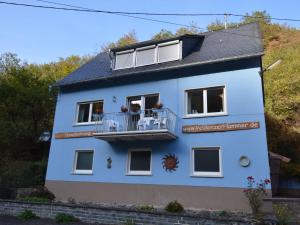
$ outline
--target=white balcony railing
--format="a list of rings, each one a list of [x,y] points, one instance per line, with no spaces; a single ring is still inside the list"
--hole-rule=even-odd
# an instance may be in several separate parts
[[[177,116],[174,112],[167,108],[159,109],[140,110],[136,112],[128,112],[106,113],[102,114],[100,121],[96,123],[96,131],[95,136],[101,137],[101,135],[106,134],[106,135],[113,134],[117,136],[118,134],[127,135],[129,134],[137,136],[140,134],[151,133],[167,132],[175,135],[176,120]]]

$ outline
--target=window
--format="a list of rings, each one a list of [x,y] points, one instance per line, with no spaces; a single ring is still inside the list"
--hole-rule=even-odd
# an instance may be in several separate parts
[[[128,168],[128,174],[131,175],[151,175],[151,150],[131,150],[133,151],[129,151]]]
[[[222,115],[226,114],[225,95],[225,88],[223,87],[212,87],[214,88],[200,89],[190,90],[186,91],[187,99],[186,114],[189,116],[203,116],[218,115]]]
[[[81,151],[76,151],[75,154],[75,158],[74,173],[79,174],[92,174],[93,160],[93,156],[94,152],[93,151],[83,150]]]
[[[181,41],[175,40],[176,41],[167,42],[154,45],[147,46],[135,49],[128,50],[115,53],[115,64],[114,69],[122,69],[141,66],[177,60],[181,59]]]
[[[213,176],[211,177],[218,176],[222,176],[221,163],[221,153],[220,148],[196,148],[194,149],[193,150],[193,172],[192,170],[193,175],[198,176]]]
[[[90,123],[103,120],[102,119],[103,111],[103,101],[97,101],[93,102],[79,103],[78,106],[77,119],[77,123],[82,124],[86,123]]]
[[[138,49],[136,51],[136,66],[141,66],[145,65],[154,64],[155,62],[155,46],[151,46],[149,47]]]
[[[160,44],[158,46],[158,61],[159,63],[164,62],[177,60],[180,58],[179,53],[179,42],[177,41],[173,42],[171,42]]]
[[[134,50],[127,50],[129,51],[120,52],[116,54],[115,69],[122,69],[126,68],[133,67],[134,63]]]

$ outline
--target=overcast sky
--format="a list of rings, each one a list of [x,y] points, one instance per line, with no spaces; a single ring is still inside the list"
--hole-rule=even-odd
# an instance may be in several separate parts
[[[9,6],[0,4],[0,54],[6,52],[12,52],[17,54],[20,58],[29,62],[40,63],[55,61],[60,57],[66,57],[72,55],[79,55],[94,54],[100,51],[102,45],[109,42],[116,40],[128,31],[135,30],[140,41],[147,40],[155,33],[163,28],[174,31],[179,27],[177,26],[135,19],[121,16],[96,13],[58,11],[47,9],[40,9],[15,6]],[[273,17],[291,18],[300,19],[300,2],[297,0],[245,0],[241,1],[233,0],[135,0],[108,0],[104,1],[96,0],[50,0],[56,2],[75,5],[95,9],[117,11],[159,12],[168,13],[230,13],[243,14],[257,10],[265,10]],[[192,21],[195,21],[199,27],[205,28],[210,23],[214,21],[218,18],[223,20],[223,17],[210,16],[188,17],[147,17],[184,24],[188,24]],[[43,5],[47,5],[47,3],[42,3],[35,0],[6,0],[12,2]],[[285,22],[289,25],[298,28],[300,27],[300,22]],[[229,17],[229,22],[234,22],[240,20],[238,18]]]

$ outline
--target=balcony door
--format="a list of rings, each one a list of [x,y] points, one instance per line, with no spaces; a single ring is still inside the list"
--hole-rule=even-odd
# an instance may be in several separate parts
[[[151,117],[153,113],[152,110],[155,106],[155,105],[159,100],[159,94],[153,94],[149,95],[145,95],[129,97],[127,98],[128,106],[130,114],[128,122],[128,130],[136,130],[138,129],[137,125],[139,120],[145,117]]]

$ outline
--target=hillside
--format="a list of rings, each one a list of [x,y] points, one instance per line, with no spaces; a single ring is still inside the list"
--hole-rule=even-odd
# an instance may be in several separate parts
[[[264,39],[265,51],[265,55],[263,58],[263,62],[264,68],[279,59],[282,59],[282,63],[268,71],[264,74],[265,84],[265,107],[267,118],[268,138],[269,150],[276,152],[291,158],[292,160],[290,164],[285,166],[284,171],[283,169],[285,175],[291,175],[300,178],[300,31],[290,28],[284,26],[280,26],[276,24],[261,24]]]

